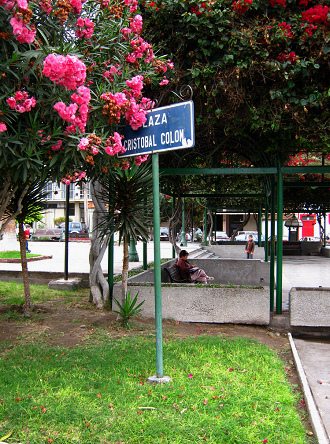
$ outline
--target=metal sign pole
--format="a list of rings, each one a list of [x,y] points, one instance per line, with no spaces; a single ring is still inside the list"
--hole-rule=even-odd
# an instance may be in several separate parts
[[[162,335],[162,305],[161,282],[161,265],[160,242],[160,213],[159,182],[159,154],[152,154],[153,193],[153,208],[154,252],[154,283],[155,305],[155,317],[156,339],[156,375],[148,378],[149,382],[169,382],[170,378],[163,375],[163,358]]]

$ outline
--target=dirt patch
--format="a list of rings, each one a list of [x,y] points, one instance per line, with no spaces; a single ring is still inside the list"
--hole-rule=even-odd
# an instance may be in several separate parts
[[[0,323],[0,343],[24,343],[39,339],[50,345],[68,347],[72,347],[83,343],[90,338],[98,334],[105,334],[113,338],[118,338],[129,335],[154,333],[155,327],[154,319],[137,319],[132,324],[132,329],[128,331],[122,328],[118,322],[116,314],[109,311],[97,310],[87,302],[66,303],[62,300],[54,300],[40,305],[36,305],[30,318],[23,318],[21,307],[17,306],[5,307],[0,307],[1,318]],[[291,382],[296,384],[298,380],[294,368],[289,342],[286,334],[272,331],[265,327],[245,325],[188,323],[164,320],[163,325],[163,331],[164,337],[176,337],[181,338],[204,335],[217,335],[230,338],[241,336],[255,340],[268,346],[274,350],[284,359],[288,376]]]

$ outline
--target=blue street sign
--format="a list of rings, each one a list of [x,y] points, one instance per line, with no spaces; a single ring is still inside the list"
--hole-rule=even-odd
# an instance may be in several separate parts
[[[168,106],[157,108],[147,113],[147,121],[141,128],[135,131],[129,126],[125,126],[123,145],[127,151],[117,157],[126,157],[179,149],[192,148],[195,144],[194,121],[194,109],[192,101],[187,101]]]

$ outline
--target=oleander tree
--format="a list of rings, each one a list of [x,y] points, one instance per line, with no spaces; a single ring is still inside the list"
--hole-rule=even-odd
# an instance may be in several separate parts
[[[147,26],[147,35],[172,57],[176,67],[174,84],[178,88],[187,83],[193,88],[196,119],[196,148],[176,156],[162,156],[161,161],[167,166],[172,162],[178,166],[247,166],[272,166],[285,163],[292,155],[301,151],[310,153],[315,151],[329,156],[330,148],[330,87],[329,78],[330,36],[329,5],[326,0],[213,0],[209,1],[173,0],[144,1],[144,19]],[[235,163],[236,158],[240,159],[239,164]]]
[[[91,180],[95,186],[97,178],[113,169],[129,169],[133,163],[139,165],[147,160],[146,156],[135,157],[133,161],[117,158],[117,154],[125,151],[122,144],[122,130],[124,125],[129,125],[136,130],[145,123],[147,111],[153,107],[152,90],[155,83],[163,87],[168,83],[167,73],[174,67],[166,58],[156,56],[151,45],[142,36],[143,20],[138,8],[138,0],[43,0],[39,1],[17,0],[0,0],[0,45],[1,49],[0,70],[0,218],[2,231],[10,220],[21,213],[21,203],[33,182],[46,172],[51,180],[61,180],[66,183]],[[93,256],[90,275],[101,276],[93,269],[100,266],[100,261],[95,259],[106,249],[96,231],[92,240]],[[91,286],[97,286],[107,295],[105,282],[98,279]],[[16,208],[9,204],[14,200],[17,204]]]

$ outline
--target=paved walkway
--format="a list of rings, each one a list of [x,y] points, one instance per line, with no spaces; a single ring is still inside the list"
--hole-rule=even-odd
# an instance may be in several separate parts
[[[297,360],[301,367],[301,372],[306,378],[305,398],[309,400],[307,391],[310,391],[310,400],[315,406],[312,422],[320,444],[328,444],[330,435],[330,341],[305,340],[293,338],[292,343],[297,352]],[[330,287],[330,258],[315,256],[288,256],[283,258],[283,307],[287,308],[290,288],[297,286],[304,287]],[[35,262],[30,262],[28,266],[30,271],[47,271],[60,272],[64,270],[64,242],[30,242],[30,248],[32,252],[47,255],[52,255],[52,259]],[[69,242],[69,273],[82,272],[89,273],[89,243]],[[122,266],[122,246],[116,245],[115,249],[114,272],[120,274]],[[170,242],[161,242],[161,258],[172,258],[172,248]],[[140,262],[129,263],[131,269],[142,265],[143,255],[143,243],[136,244]],[[0,270],[20,270],[20,264],[10,264],[0,263]],[[147,250],[148,262],[153,261],[153,243],[149,241]],[[188,243],[187,250],[191,252],[200,246],[195,243]],[[101,264],[103,271],[107,273],[107,252]]]

